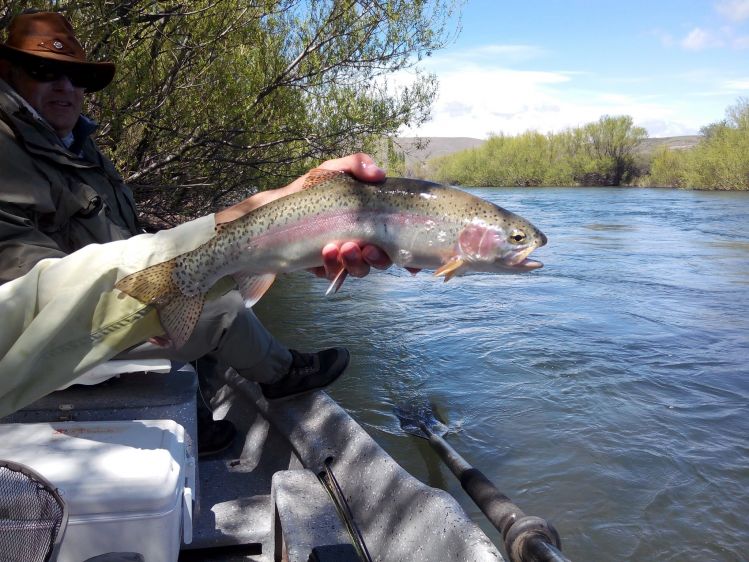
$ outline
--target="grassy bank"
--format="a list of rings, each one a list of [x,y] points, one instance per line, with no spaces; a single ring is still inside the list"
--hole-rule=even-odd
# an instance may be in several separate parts
[[[645,130],[634,126],[629,116],[611,117],[605,116],[597,122],[558,133],[542,134],[532,130],[516,136],[496,135],[476,146],[432,159],[413,171],[413,175],[458,185],[487,186],[602,186],[629,185],[731,190],[749,190],[749,100],[739,99],[738,103],[727,110],[726,120],[703,127],[699,136],[681,137],[674,141],[646,138]]]

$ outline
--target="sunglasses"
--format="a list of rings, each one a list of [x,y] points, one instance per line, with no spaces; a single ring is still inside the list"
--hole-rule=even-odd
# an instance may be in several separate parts
[[[63,77],[67,77],[73,86],[79,88],[86,88],[86,82],[85,77],[78,71],[62,68],[57,65],[50,65],[41,63],[30,65],[26,65],[22,67],[25,73],[35,81],[45,83],[56,81]]]

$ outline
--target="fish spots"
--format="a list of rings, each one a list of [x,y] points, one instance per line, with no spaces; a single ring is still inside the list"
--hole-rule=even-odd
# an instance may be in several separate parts
[[[405,248],[401,248],[398,252],[398,255],[395,261],[401,265],[408,265],[412,263],[413,259],[413,253]]]

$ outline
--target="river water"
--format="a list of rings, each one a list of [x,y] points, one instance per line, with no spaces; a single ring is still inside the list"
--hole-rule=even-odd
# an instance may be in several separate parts
[[[559,529],[565,554],[575,561],[663,560],[738,561],[749,557],[749,193],[721,193],[658,189],[577,188],[469,189],[529,219],[549,237],[549,244],[531,256],[545,263],[545,268],[521,275],[472,274],[443,283],[424,271],[415,277],[396,268],[345,282],[340,294],[324,297],[325,282],[303,273],[283,277],[255,309],[268,327],[290,346],[306,349],[345,344],[352,352],[352,366],[328,392],[406,469],[427,484],[449,490],[497,544],[499,538],[423,440],[402,433],[392,407],[433,402],[450,429],[445,439],[527,513],[545,517]]]

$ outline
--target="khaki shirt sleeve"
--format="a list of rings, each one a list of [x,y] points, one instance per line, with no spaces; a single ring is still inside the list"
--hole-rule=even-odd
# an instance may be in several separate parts
[[[169,259],[200,246],[214,235],[214,216],[210,215],[156,234],[144,234],[125,240],[100,245],[92,244],[62,258],[44,259],[24,276],[0,286],[0,317],[2,324],[0,334],[0,418],[23,407],[74,379],[94,366],[151,337],[163,333],[154,309],[114,289],[115,283],[124,276]]]

